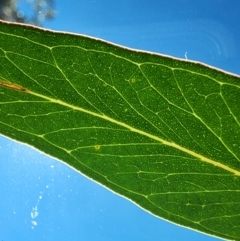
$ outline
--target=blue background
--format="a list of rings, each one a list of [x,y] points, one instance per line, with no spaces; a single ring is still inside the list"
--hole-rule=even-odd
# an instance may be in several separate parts
[[[213,241],[219,239],[177,226],[153,216],[138,207],[132,203],[84,177],[67,166],[25,145],[20,144],[0,136],[0,188],[1,192],[0,209],[0,240],[7,241],[23,240],[34,241],[68,240],[101,241],[158,240],[171,241],[200,240]],[[187,55],[188,59],[200,61],[240,75],[240,2],[231,0],[198,1],[188,0],[103,0],[99,1],[87,0],[64,1],[56,0],[57,16],[52,22],[45,22],[43,26],[51,29],[86,34],[100,38],[133,48],[157,52],[183,58]],[[21,8],[27,10],[29,7],[24,1],[20,1]]]

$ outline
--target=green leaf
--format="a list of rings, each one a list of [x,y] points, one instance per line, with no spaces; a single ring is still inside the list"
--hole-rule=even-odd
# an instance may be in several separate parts
[[[14,139],[31,145],[44,152],[61,160],[87,176],[131,200],[153,214],[181,225],[212,235],[231,240],[240,240],[240,110],[239,106],[240,94],[240,78],[198,63],[174,59],[170,57],[130,50],[88,37],[47,31],[31,27],[0,23],[0,133]]]

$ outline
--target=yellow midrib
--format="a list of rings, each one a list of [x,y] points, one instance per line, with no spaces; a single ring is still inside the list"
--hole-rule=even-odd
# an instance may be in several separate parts
[[[240,176],[240,171],[234,169],[223,164],[205,157],[195,152],[181,146],[173,142],[170,142],[158,137],[140,130],[130,126],[122,122],[120,122],[114,119],[107,116],[98,114],[94,112],[78,107],[67,103],[60,100],[51,98],[31,91],[28,91],[29,94],[40,97],[49,101],[60,105],[65,106],[71,109],[80,111],[88,114],[105,120],[116,124],[130,130],[131,131],[140,134],[149,138],[157,141],[163,144],[181,151],[199,159],[200,160],[206,163],[208,163],[232,173],[235,175]]]

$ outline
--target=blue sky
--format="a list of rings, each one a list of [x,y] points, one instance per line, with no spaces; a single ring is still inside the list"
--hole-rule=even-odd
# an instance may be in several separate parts
[[[60,162],[50,158],[27,146],[0,137],[0,188],[1,192],[0,211],[0,240],[9,241],[17,240],[40,241],[63,240],[106,241],[153,240],[175,241],[196,240],[213,241],[218,239],[177,226],[150,215],[130,202],[82,176],[78,173]],[[239,12],[240,4],[235,1],[223,0],[208,1],[176,0],[165,1],[161,0],[114,0],[94,0],[68,1],[72,4],[66,4],[67,1],[56,0],[57,15],[53,21],[44,23],[44,27],[56,30],[87,34],[133,48],[158,52],[182,58],[186,56],[190,59],[200,61],[240,75],[240,16]],[[25,2],[21,1],[21,6],[25,9]]]

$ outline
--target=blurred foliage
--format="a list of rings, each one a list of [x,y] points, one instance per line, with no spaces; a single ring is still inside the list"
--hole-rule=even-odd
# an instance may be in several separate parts
[[[28,3],[30,11],[27,12],[27,13],[19,9],[18,2],[17,0],[0,0],[0,19],[13,22],[29,23],[30,24],[41,26],[43,21],[53,19],[55,16],[54,0],[24,0]]]

